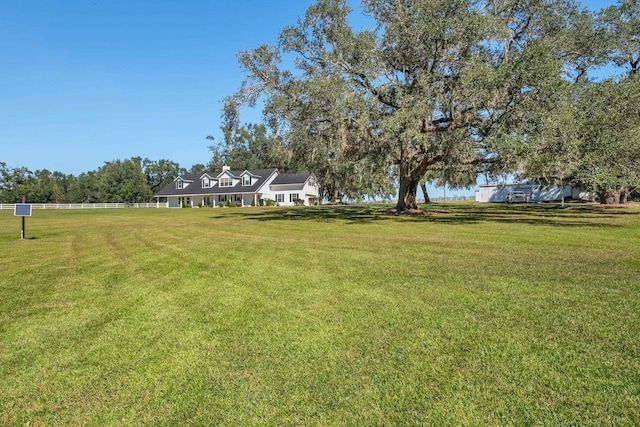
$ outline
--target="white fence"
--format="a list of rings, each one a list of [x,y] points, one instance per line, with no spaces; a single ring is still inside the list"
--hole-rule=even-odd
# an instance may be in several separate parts
[[[32,209],[106,209],[113,208],[111,209],[120,208],[162,208],[166,207],[166,203],[153,202],[155,203],[81,203],[61,204],[49,203],[45,204],[41,203],[31,203]],[[0,210],[6,209],[13,210],[15,205],[13,204],[0,204]]]
[[[430,201],[435,202],[441,202],[460,201],[475,201],[475,196],[447,196],[446,198],[441,196],[440,197],[436,196],[437,197],[430,197]],[[420,202],[424,202],[424,198]]]

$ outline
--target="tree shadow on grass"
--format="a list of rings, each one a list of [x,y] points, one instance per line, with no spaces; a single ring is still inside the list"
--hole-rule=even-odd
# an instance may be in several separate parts
[[[364,223],[376,220],[386,219],[385,215],[381,215],[376,212],[380,209],[380,205],[341,205],[335,206],[324,205],[320,206],[290,207],[282,207],[264,208],[259,211],[249,211],[245,210],[237,213],[231,213],[231,215],[237,215],[243,219],[262,221],[308,220],[313,221],[328,222],[340,220],[356,223]]]
[[[609,221],[621,215],[636,215],[640,219],[640,211],[633,209],[585,209],[583,205],[578,206],[546,204],[511,205],[493,204],[436,204],[422,205],[422,209],[406,214],[397,214],[387,205],[376,204],[299,207],[280,207],[230,213],[246,220],[265,221],[286,221],[297,220],[326,222],[339,221],[357,224],[364,224],[376,221],[417,222],[452,224],[470,224],[486,222],[496,222],[510,224],[547,225],[569,227],[619,227],[623,226]]]

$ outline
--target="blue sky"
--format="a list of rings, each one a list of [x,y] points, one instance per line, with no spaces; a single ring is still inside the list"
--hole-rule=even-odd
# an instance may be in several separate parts
[[[308,0],[235,1],[97,0],[0,0],[0,159],[10,167],[25,166],[32,170],[47,169],[76,175],[99,168],[107,161],[138,156],[154,160],[171,159],[187,169],[196,163],[207,163],[211,156],[206,135],[219,136],[221,100],[238,89],[243,77],[235,56],[238,51],[255,47],[262,43],[275,43],[280,29],[295,22],[314,1]],[[582,2],[593,9],[615,3],[610,0]],[[244,121],[258,120],[257,115],[244,117]]]

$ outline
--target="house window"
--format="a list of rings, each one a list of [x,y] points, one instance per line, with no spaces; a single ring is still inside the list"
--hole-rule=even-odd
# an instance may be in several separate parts
[[[235,201],[242,201],[242,195],[235,195]]]
[[[208,178],[204,178],[202,181],[202,188],[210,188],[210,180]]]
[[[284,195],[283,193],[280,193],[276,194],[276,202],[281,203],[285,202],[284,201]]]
[[[232,185],[232,179],[227,177],[222,177],[224,178],[220,178],[219,182],[219,186],[222,187],[231,187]]]
[[[183,189],[183,182],[182,180],[178,180],[177,182],[176,180],[176,189]]]
[[[250,186],[251,184],[251,176],[247,175],[246,175],[244,176],[243,177],[243,186]]]
[[[290,202],[293,202],[299,198],[299,194],[297,193],[291,193],[290,196]]]
[[[227,195],[219,195],[218,197],[218,201],[221,202],[226,202],[227,200]]]

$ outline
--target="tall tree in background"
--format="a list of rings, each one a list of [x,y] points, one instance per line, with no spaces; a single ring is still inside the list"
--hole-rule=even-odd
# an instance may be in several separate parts
[[[599,197],[601,203],[625,203],[630,192],[640,187],[640,76],[634,76],[621,81],[606,81],[588,86],[581,95],[580,99],[576,106],[574,120],[579,126],[578,149],[580,160],[577,167],[575,181],[594,191]]]
[[[143,202],[147,202],[151,199],[153,194],[147,184],[146,178],[142,168],[142,159],[138,157],[125,160],[117,160],[110,162],[106,162],[104,166],[97,172],[98,186],[100,193],[100,200],[106,202],[126,202],[130,203]]]
[[[207,138],[215,143],[209,147],[212,151],[212,161],[210,165],[212,170],[219,170],[225,165],[234,170],[273,168],[278,168],[282,171],[287,171],[291,169],[290,161],[291,155],[283,141],[274,134],[269,134],[268,129],[263,124],[253,124],[249,123],[242,126],[237,125],[223,127],[224,139],[219,144],[211,137]]]
[[[96,171],[85,172],[76,177],[59,172],[51,172],[46,169],[38,170],[34,173],[25,167],[11,167],[0,161],[0,203],[19,203],[24,195],[29,203],[59,203],[140,202],[148,202],[156,192],[179,175],[187,173],[199,173],[204,171],[205,166],[201,164],[193,165],[190,171],[180,167],[178,163],[164,159],[156,161],[134,157],[130,159],[107,162]]]
[[[389,178],[396,178],[399,189],[397,207],[400,211],[417,207],[416,194],[420,180],[431,170],[446,170],[445,165],[473,165],[495,158],[501,143],[517,141],[526,130],[521,125],[532,108],[545,108],[541,100],[553,91],[554,82],[561,76],[562,63],[553,50],[553,38],[573,8],[570,2],[496,0],[486,1],[456,0],[363,0],[364,13],[375,21],[373,30],[354,31],[348,21],[350,10],[345,0],[321,0],[309,8],[304,18],[281,33],[279,47],[262,46],[238,55],[248,77],[238,92],[227,100],[225,111],[228,123],[237,122],[237,109],[244,104],[254,105],[261,98],[264,102],[264,114],[271,127],[284,134],[296,157],[322,180],[332,178],[349,190],[354,183],[363,192],[375,192],[388,188]],[[295,69],[291,70],[282,65],[282,54],[294,56]]]
[[[37,203],[67,203],[69,190],[75,178],[71,175],[66,175],[60,172],[51,172],[46,169],[38,170],[34,173],[29,182],[30,192],[29,201]]]
[[[142,162],[141,166],[146,179],[146,182],[151,192],[155,193],[171,182],[174,178],[187,172],[177,163],[167,159],[161,159],[156,161],[145,158]]]
[[[613,63],[620,67],[628,67],[629,76],[640,74],[640,2],[637,0],[620,0],[617,5],[611,6],[603,9],[599,15],[599,20],[602,27],[608,38],[609,50],[609,57]]]
[[[640,186],[640,96],[640,78],[627,78],[619,81],[612,79],[599,82],[587,82],[567,88],[569,92],[556,109],[554,114],[541,123],[537,133],[527,141],[529,152],[521,155],[522,163],[520,169],[529,178],[546,183],[564,185],[569,183],[579,185],[598,195],[601,203],[624,203],[628,194]]]
[[[640,26],[638,2],[625,0],[594,15],[585,11],[574,15],[565,27],[556,50],[565,58],[570,58],[565,67],[565,82],[559,86],[552,100],[553,114],[532,115],[535,128],[510,155],[520,164],[511,166],[524,176],[537,181],[562,185],[570,183],[581,186],[598,195],[601,203],[625,203],[627,194],[639,186],[640,132],[640,82],[638,72],[640,56]],[[621,74],[602,81],[588,79],[589,70],[608,63]]]
[[[21,202],[23,196],[30,200],[32,193],[32,188],[30,184],[33,178],[33,174],[27,167],[17,167],[13,168],[8,166],[5,162],[0,162],[0,202],[9,203]]]
[[[95,203],[103,201],[101,199],[100,188],[98,180],[98,172],[94,171],[81,173],[70,186],[68,195],[67,197],[69,202],[74,203]]]
[[[189,170],[187,172],[190,174],[203,174],[205,171],[206,173],[207,168],[204,164],[198,163],[194,164],[193,164]]]
[[[581,179],[599,194],[601,202],[611,201],[624,203],[629,193],[640,188],[640,103],[640,2],[636,0],[620,0],[617,5],[611,6],[602,10],[598,18],[606,37],[608,56],[612,63],[626,71],[626,75],[620,79],[602,82],[588,92],[579,111],[584,123],[588,124],[593,136],[588,146],[589,158],[598,160],[591,164],[593,173],[582,170]]]

